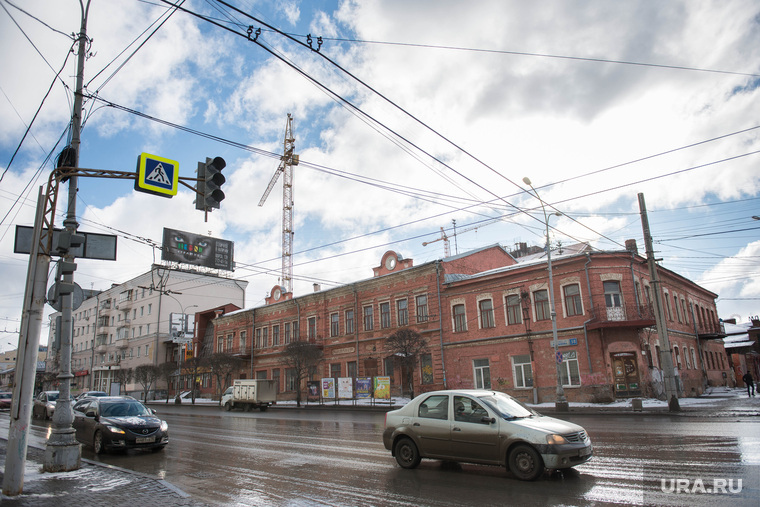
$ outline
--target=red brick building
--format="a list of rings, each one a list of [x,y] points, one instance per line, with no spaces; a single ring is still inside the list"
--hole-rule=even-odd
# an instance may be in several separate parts
[[[443,388],[491,387],[530,402],[555,401],[557,371],[550,314],[547,261],[543,252],[516,259],[500,246],[496,245],[416,266],[393,250],[383,254],[372,278],[294,298],[276,285],[262,307],[211,315],[205,336],[196,335],[196,349],[237,355],[246,361],[236,378],[272,378],[278,380],[282,399],[294,398],[296,385],[281,356],[285,345],[294,340],[308,340],[323,348],[324,358],[312,378],[391,376],[393,396],[401,395],[407,381],[395,355],[387,350],[384,340],[400,328],[410,327],[426,339],[429,350],[418,358],[413,380],[416,393]],[[551,251],[562,381],[568,401],[608,401],[622,397],[645,396],[657,397],[663,395],[660,349],[652,307],[652,286],[645,259],[638,254],[634,242],[627,242],[628,250],[609,252],[596,251],[582,244]],[[729,367],[720,337],[724,336],[714,307],[717,295],[664,268],[658,269],[679,392],[684,396],[700,395],[707,385],[723,385]]]

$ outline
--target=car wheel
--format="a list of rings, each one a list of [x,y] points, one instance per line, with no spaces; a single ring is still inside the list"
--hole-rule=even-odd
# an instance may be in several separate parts
[[[226,402],[224,406],[224,410],[226,411],[230,411],[232,407],[230,402]]]
[[[420,464],[421,458],[418,450],[415,444],[411,439],[404,437],[397,441],[394,448],[394,452],[397,463],[403,468],[411,469],[416,467]]]
[[[258,409],[262,412],[263,412],[267,411],[268,407],[267,405],[263,405]]]
[[[531,481],[536,479],[544,472],[544,464],[538,452],[532,447],[528,445],[522,444],[513,448],[510,452],[508,458],[508,466],[513,475],[522,480]]]
[[[101,431],[96,431],[94,435],[93,442],[93,447],[95,454],[103,454],[105,450],[102,433]]]

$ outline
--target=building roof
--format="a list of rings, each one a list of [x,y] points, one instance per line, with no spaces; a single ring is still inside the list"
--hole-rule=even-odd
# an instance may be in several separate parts
[[[447,274],[445,277],[445,283],[450,283],[492,275],[507,272],[524,268],[527,266],[539,265],[547,263],[546,251],[541,252],[520,257],[516,259],[517,263],[512,265],[505,266],[469,275],[459,274]],[[566,259],[577,256],[582,256],[589,252],[600,252],[586,243],[579,243],[552,249],[552,260]]]
[[[725,349],[732,349],[746,347],[751,347],[755,342],[749,336],[749,329],[753,326],[750,322],[735,324],[723,322],[726,335],[723,339]]]

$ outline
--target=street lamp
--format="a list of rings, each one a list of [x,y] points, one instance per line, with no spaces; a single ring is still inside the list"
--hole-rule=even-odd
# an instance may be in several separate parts
[[[191,305],[185,308],[180,300],[167,292],[164,294],[175,300],[179,304],[181,311],[181,328],[177,337],[175,337],[180,339],[177,343],[178,347],[178,360],[177,383],[177,395],[179,395],[179,386],[181,378],[181,368],[183,352],[183,345],[185,345],[185,336],[188,331],[187,327],[187,317],[186,311],[193,307],[197,308],[199,305]],[[167,387],[167,398],[168,396],[168,385]]]
[[[555,409],[558,411],[568,411],[568,406],[562,383],[560,357],[558,346],[558,334],[557,329],[552,265],[550,240],[549,235],[549,220],[551,216],[561,216],[561,213],[555,212],[547,215],[546,209],[544,203],[531,183],[531,181],[528,177],[524,177],[522,181],[533,190],[533,194],[540,202],[545,219],[546,231],[546,247],[548,263],[549,279],[549,283],[550,311],[552,327],[553,346],[555,354],[556,366],[556,396]]]

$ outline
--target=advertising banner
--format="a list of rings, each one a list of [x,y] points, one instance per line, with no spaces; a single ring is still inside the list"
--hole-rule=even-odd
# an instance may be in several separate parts
[[[360,377],[356,379],[356,399],[363,399],[370,398],[372,393],[372,377]]]
[[[320,381],[307,381],[307,401],[318,401],[320,398]]]
[[[374,394],[374,399],[390,399],[390,384],[391,380],[390,377],[375,377]]]
[[[322,388],[322,399],[335,399],[336,395],[335,386],[335,378],[324,378],[321,380]]]
[[[163,237],[162,260],[189,264],[230,271],[234,271],[233,264],[234,242],[172,229],[164,228]]]
[[[338,378],[338,397],[341,399],[353,399],[353,378],[348,377],[346,378]]]

